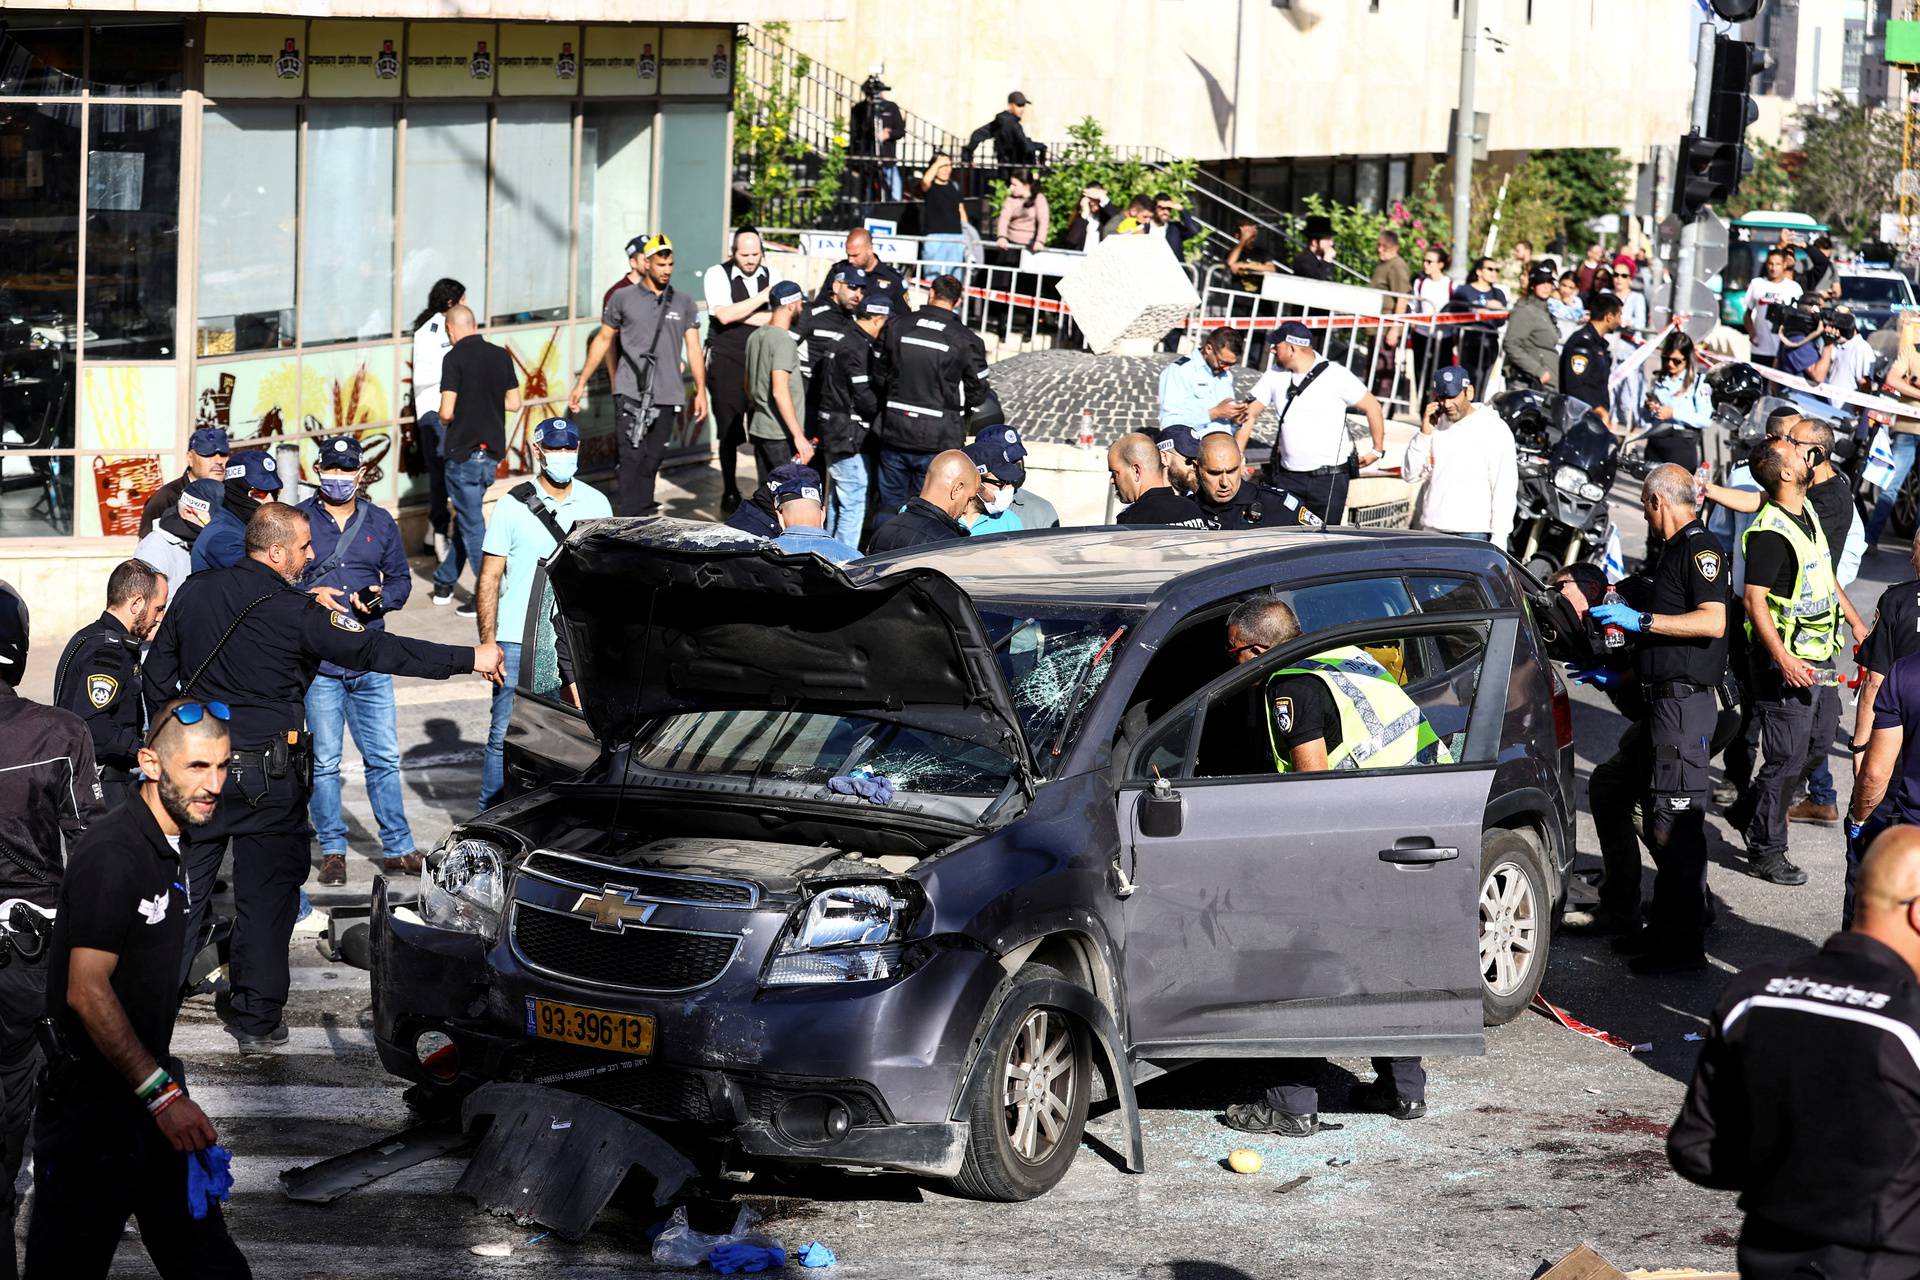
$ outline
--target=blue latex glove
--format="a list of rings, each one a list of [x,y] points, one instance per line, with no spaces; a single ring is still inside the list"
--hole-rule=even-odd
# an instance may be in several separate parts
[[[757,1273],[784,1266],[786,1259],[785,1251],[777,1246],[766,1248],[738,1243],[730,1243],[715,1247],[708,1256],[709,1265],[717,1274]]]
[[[1589,615],[1604,625],[1617,626],[1630,633],[1640,632],[1640,611],[1625,603],[1610,603],[1594,607]]]
[[[797,1256],[802,1268],[822,1268],[832,1266],[836,1260],[834,1252],[822,1243],[815,1241],[806,1246]]]
[[[894,796],[894,789],[889,779],[882,775],[876,775],[861,767],[846,775],[837,775],[829,779],[828,787],[834,792],[845,795],[856,795],[877,804],[889,804]]]
[[[195,1220],[204,1219],[214,1204],[228,1201],[234,1181],[230,1168],[231,1154],[223,1147],[216,1144],[202,1151],[187,1154],[187,1187],[189,1212]]]
[[[1846,836],[1849,842],[1857,841],[1864,828],[1865,823],[1853,820],[1850,816],[1845,823]]]
[[[1570,678],[1575,684],[1589,685],[1603,690],[1610,688],[1621,680],[1621,673],[1607,668],[1592,668],[1590,669],[1573,669],[1569,671]]]

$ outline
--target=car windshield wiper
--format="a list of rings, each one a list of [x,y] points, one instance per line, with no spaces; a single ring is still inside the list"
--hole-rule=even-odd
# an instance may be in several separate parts
[[[1049,752],[1050,758],[1058,758],[1062,752],[1067,734],[1073,722],[1074,710],[1093,672],[1101,660],[1121,638],[1128,628],[1123,625],[1115,630],[1106,641],[1092,656],[1080,673],[1067,700],[1063,706],[1061,724]]]

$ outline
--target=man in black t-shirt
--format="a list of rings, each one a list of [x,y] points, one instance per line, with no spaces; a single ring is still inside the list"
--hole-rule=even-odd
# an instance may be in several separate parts
[[[454,588],[464,565],[472,564],[477,583],[485,531],[484,504],[487,492],[506,456],[505,414],[519,411],[521,400],[518,375],[509,352],[481,338],[473,312],[462,303],[447,311],[447,334],[452,343],[443,360],[439,409],[448,497],[454,512],[454,536],[448,540],[448,551],[434,572],[433,603],[452,604]],[[471,614],[471,603],[461,612]]]
[[[188,1165],[218,1141],[213,1124],[185,1092],[179,1063],[168,1054],[179,1001],[178,958],[185,946],[190,888],[178,846],[184,830],[211,822],[225,782],[230,751],[225,704],[173,700],[160,709],[138,761],[145,778],[136,796],[93,826],[75,848],[66,869],[48,957],[48,1012],[63,1048],[50,1064],[34,1131],[35,1197],[24,1266],[28,1277],[105,1277],[129,1216],[138,1216],[141,1241],[161,1274],[243,1278],[251,1274],[214,1203],[197,1220],[188,1209]]]
[[[1813,475],[1806,499],[1818,515],[1828,541],[1830,564],[1837,575],[1848,537],[1858,516],[1853,500],[1852,479],[1833,465],[1831,457],[1835,433],[1830,425],[1818,419],[1801,418],[1790,424],[1789,437],[1813,463]],[[1836,789],[1829,758],[1842,707],[1838,685],[1827,685],[1818,690],[1805,773],[1800,780],[1808,794],[1787,810],[1787,819],[1832,827],[1840,821]],[[1866,633],[1859,617],[1842,592],[1842,608],[1856,637]]]
[[[1710,744],[1718,716],[1717,687],[1726,673],[1731,569],[1726,551],[1695,517],[1693,475],[1677,465],[1664,464],[1651,471],[1643,484],[1642,505],[1651,535],[1658,535],[1659,555],[1638,575],[1619,586],[1626,603],[1602,604],[1591,613],[1602,626],[1618,626],[1640,637],[1633,651],[1634,674],[1646,709],[1645,840],[1658,872],[1648,927],[1617,940],[1615,949],[1634,956],[1630,968],[1641,975],[1687,971],[1704,967],[1706,840]],[[1641,796],[1594,796],[1592,805],[1601,834],[1605,868],[1601,894],[1611,917],[1631,916],[1639,907],[1639,855],[1632,836],[1631,806]]]
[[[1201,529],[1207,526],[1205,516],[1192,498],[1175,493],[1171,486],[1162,453],[1153,440],[1140,432],[1121,436],[1110,448],[1107,462],[1111,481],[1120,500],[1128,505],[1116,516],[1116,523],[1123,525],[1168,526]]]

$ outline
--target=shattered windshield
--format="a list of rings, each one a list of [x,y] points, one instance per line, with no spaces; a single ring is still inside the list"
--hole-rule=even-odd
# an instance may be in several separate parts
[[[805,710],[715,710],[669,715],[650,727],[634,745],[633,765],[667,772],[726,775],[852,794],[863,773],[885,779],[893,791],[923,796],[993,797],[1004,789],[1013,775],[1013,762],[994,750],[922,728],[845,713]],[[1137,612],[1106,607],[1066,607],[1054,602],[998,602],[979,610],[1040,776],[1051,774],[1064,745],[1114,663]]]

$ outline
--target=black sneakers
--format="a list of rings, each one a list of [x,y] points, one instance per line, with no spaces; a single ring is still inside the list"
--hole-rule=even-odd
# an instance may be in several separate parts
[[[1397,1120],[1408,1121],[1420,1119],[1426,1114],[1426,1103],[1422,1100],[1401,1100],[1386,1080],[1376,1080],[1372,1084],[1356,1087],[1351,1091],[1349,1104],[1357,1110],[1385,1114]]]
[[[454,603],[454,588],[450,586],[444,586],[436,584],[433,588],[431,597],[433,605],[445,605]]]
[[[1789,861],[1783,853],[1746,861],[1741,869],[1748,875],[1782,886],[1797,886],[1805,884],[1808,878],[1805,871]]]
[[[254,1036],[235,1031],[239,1053],[246,1056],[269,1055],[285,1052],[289,1046],[289,1033],[284,1021],[266,1035]]]
[[[1299,1114],[1276,1110],[1264,1102],[1230,1105],[1225,1114],[1225,1122],[1229,1128],[1244,1132],[1303,1138],[1312,1136],[1318,1132],[1340,1130],[1344,1125],[1320,1121],[1317,1113]]]
[[[456,615],[465,618],[477,618],[477,604],[472,598],[459,604],[456,609]]]

